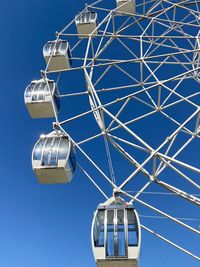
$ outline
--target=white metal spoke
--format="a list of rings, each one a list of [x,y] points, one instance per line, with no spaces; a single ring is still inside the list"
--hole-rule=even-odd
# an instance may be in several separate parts
[[[197,256],[185,249],[178,245],[166,238],[152,230],[147,227],[143,225],[142,224],[142,228],[154,235],[164,241],[178,249],[183,252],[191,256],[195,259],[199,261],[200,261],[200,257]]]

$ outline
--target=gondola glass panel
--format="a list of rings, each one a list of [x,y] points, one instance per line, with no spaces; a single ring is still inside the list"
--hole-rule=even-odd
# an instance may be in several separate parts
[[[114,224],[114,210],[107,210],[107,237],[106,248],[107,246],[106,252],[106,256],[109,257],[114,257],[115,255],[115,233],[116,235]]]
[[[56,40],[54,41],[49,41],[43,48],[43,55],[45,59],[47,66],[48,71],[52,71],[50,72],[57,71],[61,71],[66,70],[71,68],[71,62],[72,64],[71,57],[71,52],[69,44],[66,40]]]
[[[39,182],[48,184],[57,183],[68,183],[72,180],[76,167],[76,162],[74,149],[71,143],[68,138],[52,133],[45,137],[40,138],[36,144],[33,150],[32,159],[32,163],[33,169],[35,173],[38,178]],[[70,162],[70,158],[73,153],[73,162]]]
[[[138,244],[138,229],[137,224],[136,217],[133,211],[134,210],[127,210],[128,224],[128,242],[129,246],[137,246]]]
[[[37,81],[32,81],[30,85],[26,88],[24,96],[24,100],[29,113],[32,118],[48,118],[53,117],[59,112],[60,106],[60,97],[59,92],[57,86],[54,81],[50,80],[48,81],[44,81],[46,80],[42,79]]]
[[[98,32],[98,31],[94,29],[96,29],[98,24],[97,21],[97,13],[95,12],[87,11],[77,15],[75,18],[75,22],[77,29],[77,33],[79,34],[79,38],[87,38],[89,34],[93,33],[94,34],[96,35]]]
[[[33,161],[41,161],[42,155],[42,153],[41,152],[45,144],[46,140],[47,139],[40,139],[39,143],[38,141],[34,148],[33,159]]]
[[[104,247],[104,224],[105,212],[104,210],[100,210],[97,215],[95,220],[94,229],[94,243],[95,247]]]
[[[121,12],[123,13],[117,13],[117,15],[126,15],[126,13],[133,14],[135,13],[135,0],[129,1],[131,0],[116,0],[116,4],[118,8],[117,11]]]
[[[141,232],[140,227],[139,218],[132,204],[129,204],[125,202],[117,203],[113,202],[113,198],[100,205],[94,215],[92,230],[93,246],[93,251],[97,266],[98,267],[138,267],[138,261],[140,249],[141,237]],[[101,246],[99,246],[100,240],[100,234],[105,238],[101,238]]]
[[[118,245],[117,250],[117,256],[121,257],[125,257],[126,255],[126,243],[125,234],[125,230],[124,223],[125,225],[124,218],[124,210],[117,210],[117,235],[118,239],[117,241]]]

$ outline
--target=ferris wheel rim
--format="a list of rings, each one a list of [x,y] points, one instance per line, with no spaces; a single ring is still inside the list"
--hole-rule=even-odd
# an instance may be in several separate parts
[[[199,105],[192,101],[194,95],[183,96],[175,90],[166,85],[172,81],[178,81],[178,84],[187,79],[194,79],[199,83],[199,77],[193,77],[200,68],[196,63],[187,62],[191,53],[198,53],[199,49],[194,47],[191,49],[179,49],[177,45],[166,45],[175,52],[158,55],[148,55],[148,50],[138,58],[119,60],[115,59],[113,60],[102,61],[97,58],[101,51],[101,43],[104,38],[110,38],[111,41],[119,39],[123,47],[127,48],[121,39],[136,39],[140,44],[141,51],[146,38],[149,45],[159,38],[168,39],[176,39],[180,38],[189,39],[190,45],[194,39],[199,42],[198,36],[188,36],[183,33],[183,36],[176,37],[167,35],[168,31],[166,29],[166,35],[160,36],[154,35],[150,36],[146,35],[149,26],[156,21],[162,24],[167,23],[167,19],[159,18],[160,14],[158,11],[152,12],[161,1],[155,1],[155,4],[147,15],[139,14],[134,14],[139,20],[146,19],[150,21],[148,25],[141,36],[125,35],[121,34],[126,26],[124,25],[117,34],[107,33],[107,29],[114,13],[114,17],[119,9],[103,10],[108,13],[93,32],[88,37],[88,42],[84,57],[80,58],[72,57],[72,59],[83,62],[81,66],[61,70],[51,71],[47,69],[52,56],[50,58],[46,68],[42,73],[42,77],[49,86],[48,75],[52,73],[61,73],[70,71],[81,70],[84,72],[87,88],[86,92],[80,92],[73,94],[64,94],[60,97],[77,96],[87,95],[91,109],[60,122],[55,106],[53,106],[55,117],[54,129],[59,129],[87,159],[107,181],[110,185],[114,194],[122,194],[130,199],[131,202],[138,202],[147,206],[151,209],[194,232],[200,234],[198,230],[160,210],[140,200],[139,197],[152,183],[154,183],[174,194],[199,206],[200,204],[200,199],[176,187],[157,178],[166,167],[170,167],[178,173],[179,171],[180,176],[192,184],[200,190],[200,186],[172,164],[174,163],[200,174],[200,169],[175,158],[194,138],[200,138],[198,121],[200,116],[200,109]],[[120,66],[128,63],[142,63],[148,69],[150,77],[154,78],[155,82],[148,81],[148,76],[144,83],[133,77],[131,78],[137,83],[135,87],[142,87],[141,91],[146,93],[149,98],[150,103],[141,100],[138,96],[141,92],[135,92],[103,104],[99,97],[99,93],[106,93],[106,90],[96,90],[93,80],[93,71],[98,68],[111,68],[114,66],[123,72],[128,76],[129,74]],[[149,116],[157,112],[171,119],[178,127],[160,146],[154,148],[147,143],[142,138],[129,128],[129,122],[123,122],[118,118],[120,114],[126,106],[133,98],[152,108],[152,111],[137,118],[134,120],[142,120],[145,116]],[[99,126],[100,133],[78,142],[71,137],[64,128],[64,124],[88,115],[93,113],[96,121]],[[114,176],[108,141],[137,169],[118,186]],[[102,136],[104,139],[110,171],[110,176],[105,173],[87,153],[81,147],[81,145]],[[117,122],[118,127],[126,131],[140,143],[140,145],[132,144],[144,151],[149,155],[143,163],[138,162],[125,152],[119,142],[121,138],[111,133],[116,130],[112,125]],[[159,80],[156,74],[156,71],[151,69],[150,65],[156,59],[158,59],[158,67],[167,64],[180,64],[180,62],[167,61],[159,62],[160,58],[165,57],[176,57],[180,55],[184,55],[186,61],[181,64],[186,71],[168,79]],[[170,116],[163,110],[173,105],[180,103],[180,101],[186,102],[194,107],[195,111],[184,122],[180,123]],[[169,97],[173,94],[180,98],[176,102],[165,105],[168,101],[167,97],[163,103],[156,103],[149,93],[152,88],[156,88],[158,86],[168,89]],[[159,152],[166,144],[170,144],[166,151],[169,151],[179,133],[184,131],[192,137],[172,156],[168,156],[168,152],[163,153]],[[144,175],[149,179],[146,183],[136,195],[129,194],[124,188],[139,172]],[[105,198],[109,198],[106,194],[86,170],[78,162],[78,166]],[[92,43],[92,38],[100,38],[100,44],[94,57],[89,57],[89,50]],[[78,36],[78,34],[68,34],[64,32],[74,23],[73,19],[65,28],[56,34],[55,47],[60,37],[69,36]],[[180,1],[180,3],[174,3],[169,0],[164,0],[165,3],[171,4],[170,9],[175,7],[179,9],[192,3],[188,0]],[[172,242],[160,236],[160,238],[200,261],[200,258]],[[107,108],[122,101],[122,106],[115,116]],[[187,123],[197,116],[195,132],[193,132],[187,127]],[[90,8],[101,10],[101,8],[95,6],[103,1],[100,0],[86,6],[80,14]],[[153,174],[149,173],[144,166],[151,160],[153,160]],[[193,20],[191,23],[177,22],[177,24],[186,26],[197,27]],[[104,119],[104,114],[110,117],[111,121],[108,127],[105,126]],[[105,23],[106,25],[105,30],[98,34],[95,32]],[[83,40],[79,40],[71,50],[75,50]],[[160,165],[156,170],[156,160],[160,160]],[[117,87],[107,88],[111,91],[117,90]],[[152,232],[147,226],[141,226],[146,230]],[[193,13],[200,16],[200,10]],[[133,17],[133,14],[126,13],[126,15]],[[200,1],[192,1],[194,4]],[[51,92],[51,98],[53,101],[53,96]],[[124,87],[118,90],[124,90],[125,86]],[[187,6],[186,10],[191,10]],[[161,101],[161,95],[158,102]],[[133,52],[131,56],[135,56]],[[192,65],[192,69],[188,68]]]

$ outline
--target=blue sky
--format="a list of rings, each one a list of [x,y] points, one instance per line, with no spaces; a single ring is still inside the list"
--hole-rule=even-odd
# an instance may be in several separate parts
[[[0,93],[2,101],[0,107],[1,113],[1,162],[0,169],[1,173],[0,200],[0,267],[62,267],[67,266],[78,267],[87,266],[91,267],[95,266],[90,243],[90,230],[93,212],[98,204],[104,200],[79,169],[71,185],[56,185],[46,186],[38,183],[32,171],[31,164],[31,157],[32,147],[42,132],[47,132],[51,131],[52,120],[31,120],[26,110],[23,97],[24,90],[31,80],[40,79],[40,70],[45,68],[44,60],[42,56],[42,47],[49,40],[54,40],[54,32],[62,27],[73,18],[75,14],[82,10],[84,6],[84,1],[75,1],[63,0],[49,1],[45,0],[41,1],[9,1],[1,1],[0,17],[1,33],[0,49],[1,53],[0,74],[1,88]],[[147,233],[143,232],[141,259],[140,267],[150,266],[159,267],[186,267],[190,266],[195,267],[200,266],[198,262],[180,252]],[[172,223],[156,221],[152,219],[146,219],[145,223],[156,230],[160,230],[172,237],[176,236],[177,242],[198,253],[199,241],[196,236],[187,232],[184,228],[180,231]],[[189,216],[196,218],[200,217],[198,211],[186,202],[177,213],[173,211],[172,206],[179,207],[179,199],[175,204],[173,199],[169,200],[164,197],[147,196],[146,200],[153,204],[163,204],[167,211],[179,217]],[[66,78],[66,87],[78,90],[83,87],[81,75],[78,80],[75,73],[70,77],[67,73]],[[77,138],[77,131],[84,136],[85,122],[76,123],[72,128],[66,128]],[[66,113],[74,114],[74,103],[63,99],[63,119]],[[94,120],[88,122],[87,133],[93,132]],[[100,149],[99,161],[105,168],[105,162],[102,161],[104,151]],[[87,107],[86,100],[78,99],[77,105]],[[91,151],[91,155],[96,155],[93,144],[85,148]],[[138,207],[140,214],[150,214],[145,208]],[[82,165],[87,164],[79,155]],[[110,189],[106,183],[105,189],[108,193]],[[118,169],[120,177],[123,167]],[[104,186],[104,182],[100,179],[99,183]],[[197,153],[194,146],[192,152]],[[92,174],[96,175],[95,171],[91,170]],[[191,209],[186,216],[187,209]],[[116,155],[115,161],[119,160]],[[64,87],[62,83],[62,91]]]

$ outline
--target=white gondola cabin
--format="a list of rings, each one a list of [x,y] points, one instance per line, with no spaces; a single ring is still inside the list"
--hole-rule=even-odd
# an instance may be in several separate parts
[[[57,86],[55,82],[51,80],[46,80],[42,79],[40,80],[32,81],[25,90],[24,96],[24,100],[29,113],[32,118],[48,118],[53,117],[59,112],[60,106],[60,97],[59,92]]]
[[[81,13],[76,16],[75,18],[75,22],[77,29],[77,33],[79,34],[79,38],[81,39],[83,38],[87,38],[89,34],[93,33],[96,34],[98,33],[98,31],[94,29],[96,29],[98,24],[97,21],[97,13],[95,12],[90,11],[86,11],[86,12]]]
[[[41,136],[41,137],[34,147],[32,154],[32,166],[35,173],[40,183],[49,184],[56,184],[67,183],[71,182],[73,176],[76,168],[76,164],[75,151],[72,144],[69,139],[65,136],[59,131],[55,131],[45,136]]]
[[[117,7],[119,8],[116,10],[123,13],[118,13],[118,15],[126,15],[126,13],[134,14],[135,12],[136,7],[135,6],[135,0],[116,0]]]
[[[141,230],[139,218],[137,213],[132,204],[128,204],[120,198],[112,198],[104,203],[99,205],[94,215],[91,234],[93,251],[94,257],[96,261],[97,267],[138,267],[138,260],[140,251],[141,239]]]
[[[66,40],[62,40],[58,39],[60,40],[50,41],[43,47],[43,55],[48,66],[48,71],[60,71],[64,70],[72,68],[71,67],[71,62],[72,64],[71,57],[71,52],[69,44]]]

